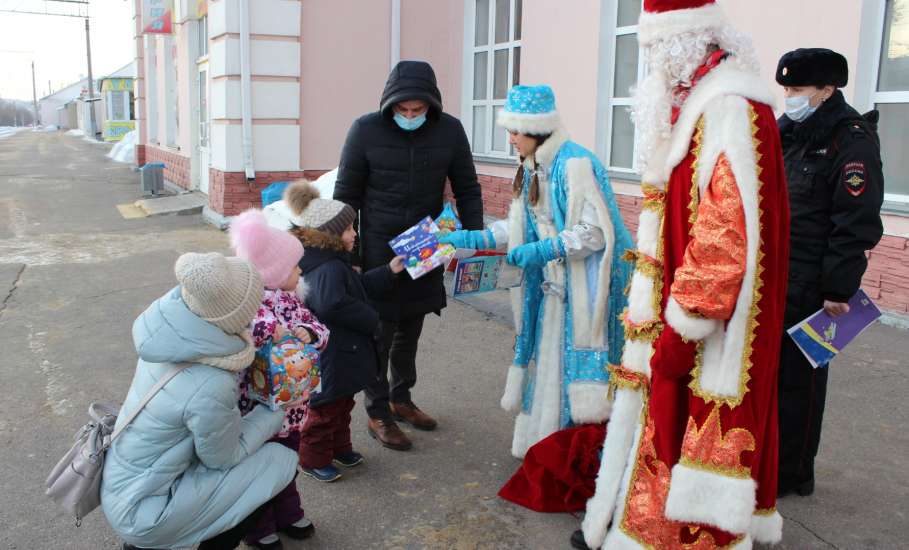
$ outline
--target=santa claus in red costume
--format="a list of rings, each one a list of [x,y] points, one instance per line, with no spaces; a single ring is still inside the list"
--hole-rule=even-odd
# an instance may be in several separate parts
[[[774,543],[781,539],[782,519],[775,509],[777,482],[777,368],[787,277],[789,211],[778,127],[770,105],[774,99],[760,73],[750,41],[730,27],[720,7],[712,0],[645,0],[638,36],[650,70],[635,94],[633,113],[644,197],[636,251],[630,254],[636,263],[626,316],[626,343],[622,364],[611,367],[614,401],[594,497],[588,501],[582,536],[588,547],[614,549],[750,549],[753,542]]]

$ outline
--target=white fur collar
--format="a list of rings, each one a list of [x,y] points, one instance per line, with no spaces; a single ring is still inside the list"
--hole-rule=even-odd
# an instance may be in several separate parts
[[[539,164],[547,173],[563,144],[569,140],[568,134],[564,127],[560,127],[552,133],[550,137],[537,148],[534,154],[524,159],[524,168],[532,171],[535,167],[534,163]]]
[[[692,137],[697,123],[711,102],[722,96],[731,95],[740,96],[746,99],[770,105],[774,104],[774,98],[767,84],[761,76],[743,69],[737,59],[733,57],[725,61],[703,78],[694,88],[682,108],[679,118],[674,127],[668,142],[657,146],[653,159],[649,164],[650,168],[643,176],[648,183],[659,185],[667,182],[672,171],[688,154]]]

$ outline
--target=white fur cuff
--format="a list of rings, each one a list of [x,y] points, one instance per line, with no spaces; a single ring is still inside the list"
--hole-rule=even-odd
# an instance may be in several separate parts
[[[682,338],[688,340],[699,341],[704,339],[718,330],[722,327],[722,322],[714,319],[707,319],[694,316],[689,313],[670,295],[664,314],[667,322]]]
[[[523,398],[523,385],[526,368],[513,365],[509,367],[505,388],[500,405],[505,411],[512,412],[517,412],[521,409]]]
[[[498,114],[496,123],[505,129],[523,134],[547,135],[553,133],[561,127],[561,122],[560,117],[557,111],[538,114],[529,114],[512,112],[502,109]]]
[[[572,421],[577,424],[602,423],[609,418],[612,404],[607,397],[608,385],[604,383],[590,382],[574,382],[569,385],[568,394]]]
[[[775,510],[769,514],[763,514],[755,513],[752,518],[750,532],[751,536],[759,543],[773,545],[778,543],[782,540],[783,519],[779,512]]]
[[[677,464],[672,468],[670,487],[665,509],[666,517],[675,521],[702,523],[714,526],[734,534],[749,534],[752,524],[752,518],[756,503],[756,482],[751,478],[736,478],[694,468],[681,464]]]

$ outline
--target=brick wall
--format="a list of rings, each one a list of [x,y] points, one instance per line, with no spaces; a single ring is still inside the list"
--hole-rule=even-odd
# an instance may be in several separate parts
[[[212,168],[210,172],[209,205],[213,210],[225,216],[231,216],[236,215],[247,209],[261,205],[261,191],[270,184],[279,181],[292,181],[303,178],[315,179],[324,174],[328,170],[316,170],[277,172],[256,172],[256,177],[254,181],[248,182],[244,172],[225,172]]]
[[[136,165],[139,167],[143,166],[146,163],[145,158],[145,144],[135,145],[135,155]]]
[[[146,163],[160,162],[165,164],[164,175],[164,179],[184,189],[190,189],[192,185],[191,176],[191,169],[190,158],[171,150],[147,144],[143,148],[143,162],[139,164],[140,166]]]

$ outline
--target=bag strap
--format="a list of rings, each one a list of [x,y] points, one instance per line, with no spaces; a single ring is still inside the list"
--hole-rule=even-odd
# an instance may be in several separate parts
[[[191,365],[190,363],[181,363],[176,365],[160,379],[156,383],[143,398],[134,411],[131,412],[126,421],[117,428],[112,434],[108,443],[108,447],[121,434],[123,430],[129,426],[137,416],[157,393],[172,379],[183,370]]]

